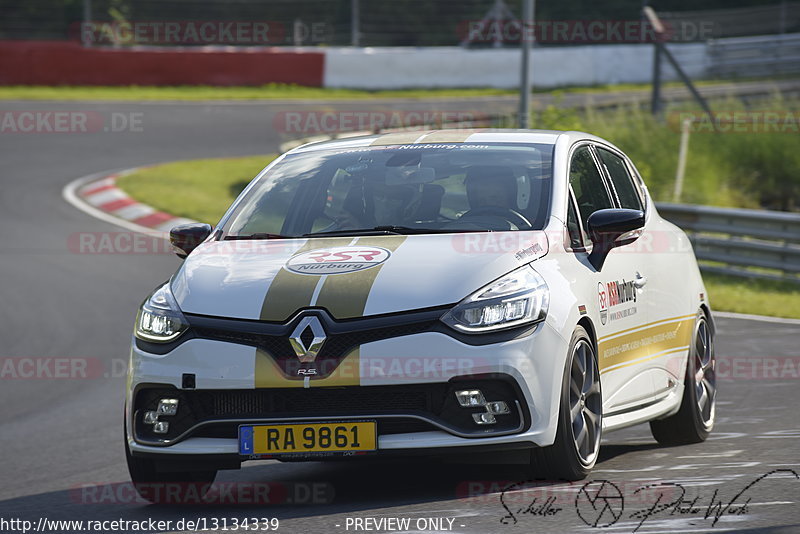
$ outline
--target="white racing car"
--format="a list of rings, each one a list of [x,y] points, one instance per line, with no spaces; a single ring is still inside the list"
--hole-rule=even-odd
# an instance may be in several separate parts
[[[388,133],[316,143],[297,148],[273,161],[247,187],[216,226],[197,224],[173,228],[171,241],[186,262],[145,300],[138,313],[132,347],[125,415],[127,457],[131,476],[144,497],[154,500],[153,484],[183,481],[210,482],[219,469],[238,468],[246,459],[315,460],[347,456],[476,453],[489,457],[510,451],[526,461],[531,476],[576,480],[587,476],[597,459],[602,433],[647,421],[660,444],[704,441],[714,423],[716,386],[712,320],[708,300],[692,249],[684,233],[659,215],[636,168],[620,150],[602,139],[578,132],[477,130]]]

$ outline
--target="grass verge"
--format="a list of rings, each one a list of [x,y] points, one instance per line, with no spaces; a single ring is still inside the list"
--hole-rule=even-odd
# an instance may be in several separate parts
[[[310,87],[287,84],[269,84],[264,86],[244,87],[186,86],[132,86],[112,87],[100,86],[96,87],[82,86],[0,86],[0,100],[71,100],[152,101],[260,100],[265,99],[353,99],[386,98],[433,98],[478,97],[512,95],[519,93],[515,90],[488,88],[471,88],[411,89],[375,91]]]
[[[139,201],[158,209],[182,217],[186,217],[214,225],[220,218],[245,186],[251,181],[254,176],[276,157],[276,154],[235,158],[207,159],[174,162],[143,168],[118,180],[118,186]]]
[[[0,86],[0,100],[56,100],[167,101],[242,100],[277,99],[354,99],[387,98],[447,98],[501,96],[518,96],[518,89],[480,88],[445,88],[378,90],[363,90],[309,87],[290,84],[267,84],[260,86],[240,86],[228,87],[206,86]],[[552,94],[558,96],[567,93],[600,93],[649,90],[650,84],[625,84],[621,85],[603,85],[584,87],[566,87],[535,92]],[[696,82],[700,85],[712,85],[724,82],[712,80]],[[683,86],[678,82],[668,82],[663,87]]]
[[[727,207],[759,208],[788,211],[800,210],[800,154],[797,141],[799,132],[800,98],[776,96],[749,102],[734,98],[714,100],[710,105],[720,117],[732,117],[736,112],[742,122],[721,124],[722,133],[714,133],[710,122],[704,122],[705,116],[696,104],[688,102],[674,103],[667,108],[664,122],[638,106],[628,106],[606,111],[563,109],[552,106],[534,113],[532,124],[537,128],[587,131],[611,141],[628,154],[642,175],[656,201],[672,201],[680,141],[680,117],[689,115],[697,118],[689,138],[683,193],[678,202]],[[778,118],[772,123],[764,122],[765,111]]]
[[[755,280],[719,274],[705,273],[703,277],[713,310],[770,316],[800,319],[800,285],[791,283],[767,280]]]

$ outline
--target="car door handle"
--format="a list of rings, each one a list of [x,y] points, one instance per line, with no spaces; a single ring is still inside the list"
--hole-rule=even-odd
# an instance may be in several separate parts
[[[634,285],[637,289],[641,289],[647,282],[647,278],[643,276],[639,273],[637,271],[636,276],[634,281]]]

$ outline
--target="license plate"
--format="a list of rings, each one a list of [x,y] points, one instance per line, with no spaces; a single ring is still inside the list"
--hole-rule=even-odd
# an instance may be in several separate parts
[[[317,423],[301,423],[266,425],[239,426],[239,447],[241,455],[260,455],[332,452],[371,451],[377,450],[376,421],[357,421],[353,422]]]

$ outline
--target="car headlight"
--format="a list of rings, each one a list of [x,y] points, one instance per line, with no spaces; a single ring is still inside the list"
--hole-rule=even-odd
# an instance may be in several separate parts
[[[188,327],[188,323],[180,310],[167,282],[155,290],[145,301],[140,308],[137,316],[135,332],[136,337],[150,342],[169,342],[180,336]]]
[[[442,321],[454,329],[469,333],[481,333],[511,328],[541,321],[546,317],[549,301],[549,290],[543,278],[531,267],[527,265],[506,275],[477,291],[459,303],[442,317]]]

